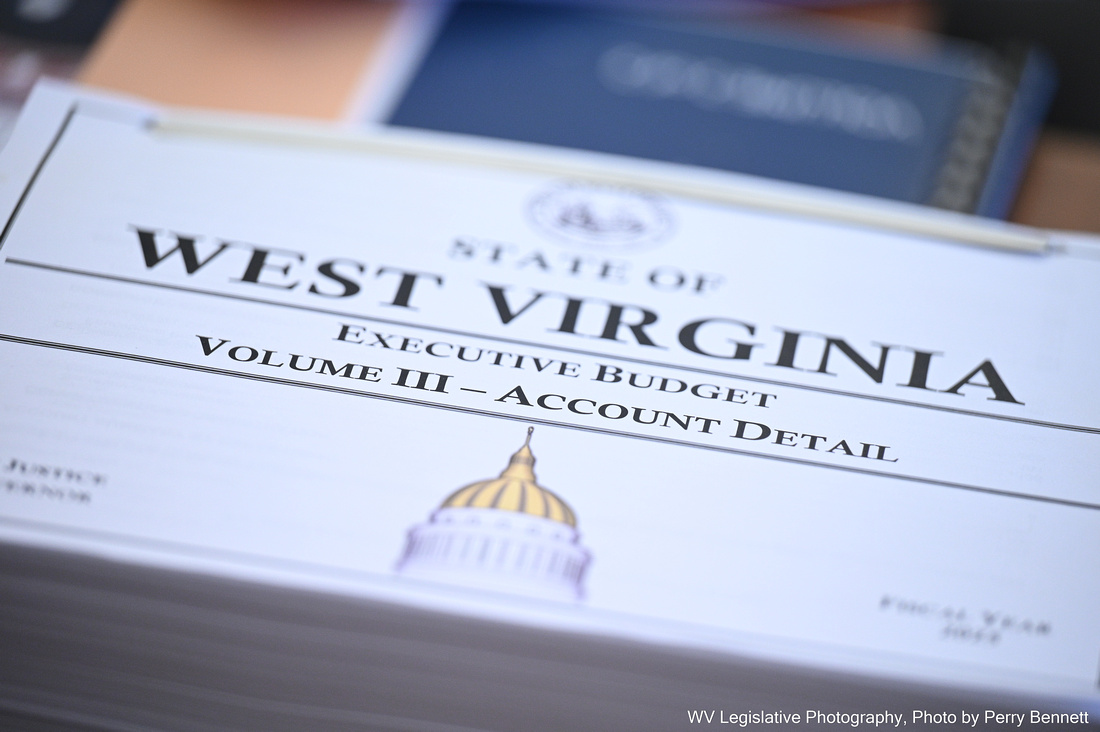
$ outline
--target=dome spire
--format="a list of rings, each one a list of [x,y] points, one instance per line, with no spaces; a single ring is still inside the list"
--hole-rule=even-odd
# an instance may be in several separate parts
[[[534,427],[529,425],[527,432],[526,440],[519,450],[512,455],[508,465],[500,475],[501,478],[512,478],[537,483],[533,470],[535,458],[530,448],[530,444]]]

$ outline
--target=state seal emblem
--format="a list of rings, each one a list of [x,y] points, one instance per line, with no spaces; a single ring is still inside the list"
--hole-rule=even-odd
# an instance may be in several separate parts
[[[583,245],[610,251],[626,251],[650,246],[662,240],[672,228],[672,218],[657,195],[630,189],[579,183],[564,183],[540,193],[531,199],[528,210],[531,219],[537,228],[557,241]]]

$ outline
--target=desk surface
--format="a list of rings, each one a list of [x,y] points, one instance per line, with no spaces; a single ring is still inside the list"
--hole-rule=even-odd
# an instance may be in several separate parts
[[[126,0],[91,52],[79,77],[82,82],[171,104],[330,119],[342,118],[353,103],[393,33],[400,12],[395,1],[353,2],[346,0],[315,0],[309,3],[284,0]],[[1010,219],[1035,226],[1100,232],[1100,138],[1048,129],[1041,135]],[[906,1],[877,3],[812,13],[891,44],[916,43],[934,20],[928,3]]]

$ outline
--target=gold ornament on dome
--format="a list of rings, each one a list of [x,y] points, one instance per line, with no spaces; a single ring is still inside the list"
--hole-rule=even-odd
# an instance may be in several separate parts
[[[525,443],[511,458],[509,464],[497,478],[475,482],[459,489],[444,500],[439,508],[488,508],[514,512],[546,518],[576,527],[576,516],[567,503],[554,493],[538,484],[533,469],[535,461],[530,445],[533,427],[529,427]]]

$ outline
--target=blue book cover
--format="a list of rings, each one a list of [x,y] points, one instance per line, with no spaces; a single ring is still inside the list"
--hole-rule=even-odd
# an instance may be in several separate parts
[[[1041,122],[1053,87],[1052,73],[1031,53],[1012,60],[971,45],[948,44],[926,53],[859,52],[799,35],[684,23],[555,5],[474,1],[455,4],[389,116],[390,124],[555,145],[716,168],[991,216],[1006,215],[1033,138]]]

